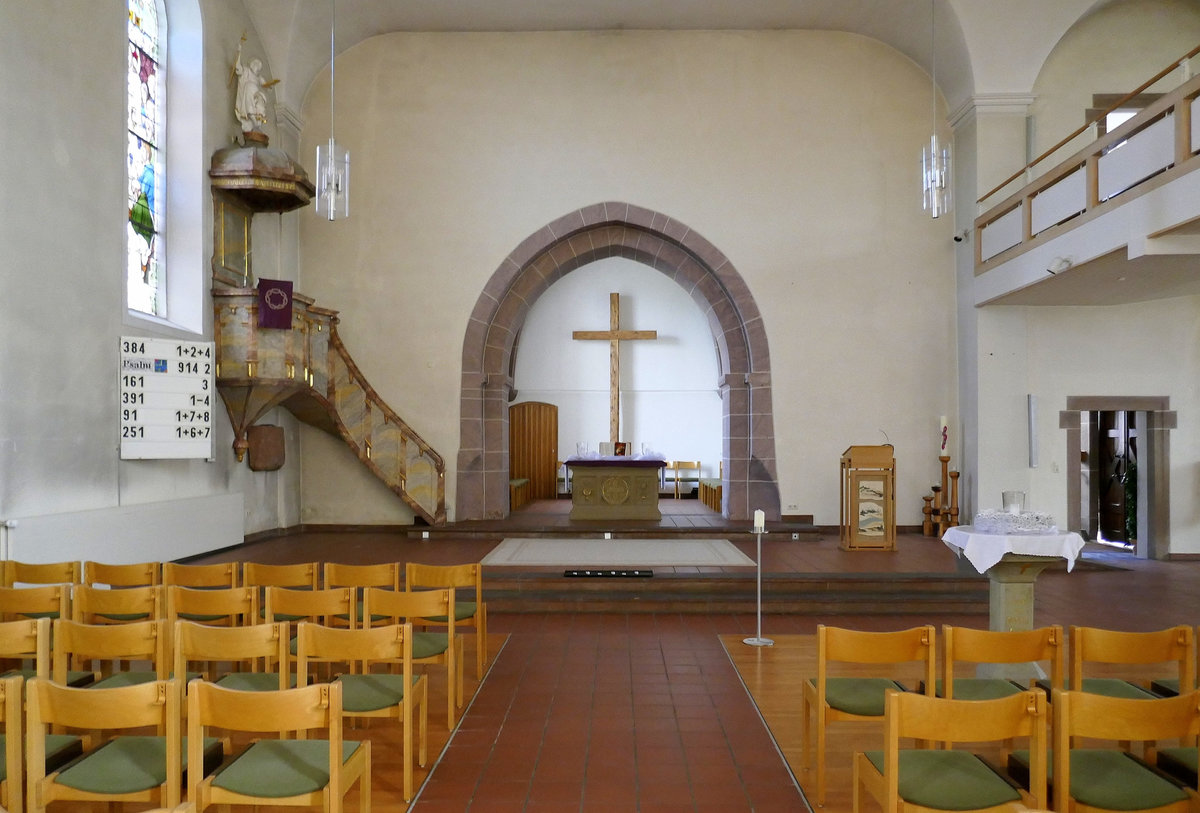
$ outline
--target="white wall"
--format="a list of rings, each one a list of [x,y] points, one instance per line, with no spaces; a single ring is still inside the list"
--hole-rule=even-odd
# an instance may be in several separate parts
[[[1200,6],[1192,0],[1119,0],[1105,6],[1079,21],[1065,34],[1042,66],[1034,87],[1035,99],[1030,112],[1034,120],[1035,141],[1032,156],[1039,155],[1084,124],[1086,110],[1093,106],[1093,94],[1127,94],[1194,47],[1200,39]],[[1063,148],[1043,166],[1048,168],[1083,147],[1090,139],[1085,135]],[[1146,92],[1163,92],[1180,84],[1181,73],[1177,70]]]
[[[369,39],[338,56],[337,134],[352,150],[352,217],[335,224],[302,219],[303,290],[341,313],[340,333],[368,382],[453,465],[458,445],[462,340],[475,302],[500,263],[528,236],[577,208],[603,201],[623,201],[662,213],[703,236],[729,258],[761,309],[769,341],[781,508],[788,513],[811,513],[821,525],[838,522],[838,457],[850,444],[894,443],[899,462],[898,515],[902,525],[920,522],[921,497],[937,477],[937,416],[956,414],[953,241],[950,219],[932,220],[922,212],[915,166],[929,127],[929,77],[899,53],[861,35],[811,31],[715,32],[614,31],[511,34],[390,34]],[[305,518],[330,522],[389,522],[398,510],[359,489],[354,459],[329,445],[305,444]],[[318,75],[306,100],[303,155],[328,134],[327,75]],[[448,504],[454,505],[455,472],[447,473]]]
[[[575,454],[577,442],[587,443],[593,453],[609,435],[609,343],[604,341],[578,341],[571,338],[574,330],[607,330],[609,322],[609,292],[620,293],[621,329],[658,331],[657,340],[620,342],[622,439],[631,443],[631,453],[641,452],[643,445],[669,460],[701,460],[704,476],[717,477],[722,443],[722,408],[717,386],[718,367],[712,334],[702,311],[679,285],[655,269],[621,258],[607,258],[579,268],[552,285],[531,310],[523,326],[515,368],[516,402],[543,401],[559,406],[559,459]]]
[[[1029,485],[1038,505],[1060,517],[1066,514],[1066,457],[1079,451],[1066,448],[1066,432],[1058,428],[1058,410],[1065,409],[1067,395],[1167,396],[1178,417],[1178,428],[1169,431],[1170,452],[1171,554],[1200,553],[1200,517],[1196,513],[1196,494],[1200,486],[1200,473],[1195,462],[1200,456],[1200,438],[1195,417],[1200,408],[1200,385],[1194,373],[1200,366],[1200,297],[1187,297],[1111,307],[1075,308],[1025,308],[1030,391],[1038,395],[1040,409],[1039,424],[1040,467],[1030,472]]]
[[[0,353],[0,519],[22,519],[9,541],[21,549],[22,528],[61,527],[57,517],[76,518],[80,534],[59,533],[76,558],[88,558],[87,533],[96,516],[132,517],[126,528],[128,543],[103,548],[115,559],[155,550],[162,559],[198,552],[205,544],[204,526],[194,523],[194,501],[212,499],[224,507],[246,505],[232,526],[223,516],[212,523],[208,549],[240,543],[241,533],[292,524],[298,513],[298,467],[270,475],[254,475],[234,463],[228,419],[218,416],[214,461],[119,461],[118,342],[122,334],[211,339],[211,306],[206,279],[194,288],[204,328],[200,334],[127,316],[123,308],[125,209],[126,11],[122,0],[58,0],[36,3],[0,3],[0,149],[9,157],[4,174],[6,188],[23,190],[0,201],[0,245],[6,247],[0,277],[5,302]],[[211,246],[211,204],[207,196],[208,155],[232,136],[232,91],[226,83],[232,53],[243,31],[249,31],[248,50],[257,43],[242,4],[191,2],[191,20],[205,19],[204,63],[191,66],[204,90],[190,101],[202,107],[203,132],[183,170],[205,197],[178,206],[180,216],[203,217],[204,241],[191,240],[190,254],[171,256],[176,268],[207,271]],[[190,531],[177,537],[160,533],[173,517]]]

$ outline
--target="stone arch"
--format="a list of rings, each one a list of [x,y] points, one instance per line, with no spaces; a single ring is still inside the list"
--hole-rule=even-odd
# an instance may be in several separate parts
[[[622,256],[659,270],[683,287],[705,313],[717,348],[723,416],[723,512],[728,518],[747,519],[760,507],[770,519],[779,519],[780,507],[776,470],[769,351],[763,319],[742,277],[720,251],[692,229],[664,215],[626,203],[607,202],[582,208],[551,222],[524,240],[497,268],[477,300],[464,337],[460,413],[460,443],[457,464],[456,520],[502,518],[509,513],[508,404],[512,389],[511,362],[519,332],[532,305],[555,281],[576,268],[606,257]]]

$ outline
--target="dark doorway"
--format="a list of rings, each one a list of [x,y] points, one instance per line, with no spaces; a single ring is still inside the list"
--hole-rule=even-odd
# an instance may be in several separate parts
[[[1132,549],[1137,545],[1137,433],[1135,412],[1102,411],[1096,413],[1095,462],[1091,475],[1097,479],[1096,501],[1091,510],[1097,518],[1098,539]]]

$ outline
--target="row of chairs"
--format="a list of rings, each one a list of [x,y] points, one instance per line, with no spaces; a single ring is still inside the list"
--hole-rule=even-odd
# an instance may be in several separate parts
[[[440,629],[417,631],[413,640],[415,663],[444,667],[447,684],[447,726],[451,729],[464,702],[463,667],[463,637],[457,631],[455,588],[406,591],[372,587],[340,587],[305,589],[267,586],[260,592],[265,598],[261,610],[259,587],[188,588],[175,585],[102,589],[79,585],[71,609],[72,624],[55,641],[53,656],[55,680],[74,685],[88,675],[78,662],[91,652],[97,658],[139,658],[159,666],[159,678],[166,677],[171,646],[168,634],[179,619],[229,628],[281,621],[296,623],[303,620],[330,626],[351,628],[404,622],[422,624],[432,619]],[[23,615],[50,618],[46,608],[61,599],[62,585],[21,588],[0,588],[0,612],[7,617]],[[0,639],[0,657],[27,658],[31,656],[28,627],[13,626],[10,640]],[[165,619],[162,634],[147,635],[144,627],[131,628],[131,623]],[[130,673],[123,672],[105,680],[130,680]],[[103,633],[104,625],[127,628]],[[89,636],[76,644],[76,637]]]
[[[1200,735],[1200,691],[1171,697],[1139,700],[1055,688],[1052,694],[1053,723],[1048,722],[1047,695],[1038,688],[988,700],[961,700],[888,690],[885,697],[883,749],[853,754],[853,812],[860,813],[862,796],[869,794],[886,811],[984,811],[1052,809],[1061,813],[1116,811],[1152,813],[1188,813],[1200,803],[1195,791],[1196,751],[1194,744],[1161,748],[1162,740],[1193,744]],[[1150,764],[1156,757],[1175,756],[1190,751],[1191,785]],[[1008,777],[999,770],[994,760],[977,753],[985,742],[1007,751]],[[1133,741],[1144,744],[1141,756],[1128,750]],[[1027,748],[1012,752],[1011,743],[1023,741]],[[910,739],[925,747],[904,747]],[[956,744],[969,744],[969,749],[954,749]],[[1048,730],[1054,733],[1048,749]]]
[[[0,802],[6,810],[23,810],[21,772],[26,773],[29,810],[40,811],[56,800],[155,802],[170,807],[179,804],[180,772],[190,764],[204,769],[188,772],[189,797],[198,812],[211,804],[312,804],[320,799],[321,782],[304,788],[301,773],[326,778],[335,789],[342,760],[331,753],[340,748],[342,717],[382,717],[397,720],[401,726],[404,799],[413,796],[413,761],[425,766],[428,754],[428,694],[425,676],[414,673],[412,625],[407,623],[354,629],[299,622],[294,639],[287,621],[240,627],[216,627],[178,620],[170,637],[162,620],[100,626],[45,619],[0,623],[0,636],[7,640],[24,631],[32,635],[35,667],[27,676],[16,672],[0,678],[0,699],[4,700],[5,770]],[[45,664],[51,637],[55,646],[94,658],[145,658],[152,670],[96,674],[87,686],[71,687],[62,682],[64,655],[56,655],[52,674]],[[209,727],[239,732],[289,732],[318,726],[330,728],[328,740],[317,744],[256,744],[230,760],[229,739],[215,740]],[[348,745],[346,754],[350,777],[363,777],[362,796],[369,808],[369,742]],[[154,734],[99,741],[92,730],[132,729],[154,726]],[[27,724],[22,738],[21,681],[29,679]],[[340,668],[338,676],[321,683],[315,676],[317,664]],[[174,657],[161,658],[162,643],[171,637]],[[189,705],[181,715],[183,680],[188,680]],[[314,709],[325,709],[321,722],[304,723]],[[225,760],[219,779],[203,779]],[[181,744],[182,719],[186,720],[190,737]]]
[[[434,565],[410,562],[404,565],[394,562],[361,565],[311,562],[292,564],[239,563],[235,562],[198,565],[150,562],[127,564],[112,564],[88,561],[82,562],[30,563],[9,560],[0,562],[0,586],[61,584],[128,588],[162,585],[207,588],[250,586],[273,586],[309,589],[340,587],[356,588],[375,587],[407,591],[453,588],[459,591],[454,613],[457,623],[463,628],[473,628],[476,634],[476,677],[482,679],[487,657],[486,607],[482,592],[482,566],[478,563],[455,565]],[[69,617],[66,608],[78,590],[70,590],[52,596],[61,605],[43,611],[54,617]]]
[[[830,722],[883,720],[888,691],[906,692],[905,684],[872,668],[876,665],[916,664],[920,675],[914,691],[928,696],[965,701],[985,701],[1014,696],[1036,685],[1044,695],[1061,689],[1132,700],[1149,700],[1173,694],[1188,693],[1196,688],[1196,663],[1195,630],[1185,625],[1152,632],[1135,633],[1071,626],[1069,644],[1061,627],[1053,626],[1027,631],[998,632],[951,626],[943,626],[941,670],[937,669],[937,636],[933,625],[892,632],[868,632],[821,625],[817,631],[817,676],[805,682],[802,692],[803,736],[802,756],[805,767],[811,765],[813,719],[816,723],[816,779],[818,804],[825,804],[827,728]],[[1003,665],[1043,663],[1049,664],[1049,674],[1034,681],[1016,681],[1005,677],[963,676],[964,666]],[[1171,664],[1170,671],[1142,683],[1085,672],[1085,667],[1095,664]],[[840,668],[841,674],[829,666],[838,662],[852,666]],[[1070,651],[1069,679],[1065,666]]]

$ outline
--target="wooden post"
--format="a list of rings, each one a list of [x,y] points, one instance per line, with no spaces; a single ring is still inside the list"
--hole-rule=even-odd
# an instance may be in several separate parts
[[[949,474],[951,482],[950,513],[950,523],[951,527],[959,525],[959,492],[958,492],[960,472],[952,470]]]
[[[923,496],[924,505],[922,511],[924,516],[922,526],[923,535],[930,536],[933,534],[932,510],[931,504],[933,499],[932,495]]]

